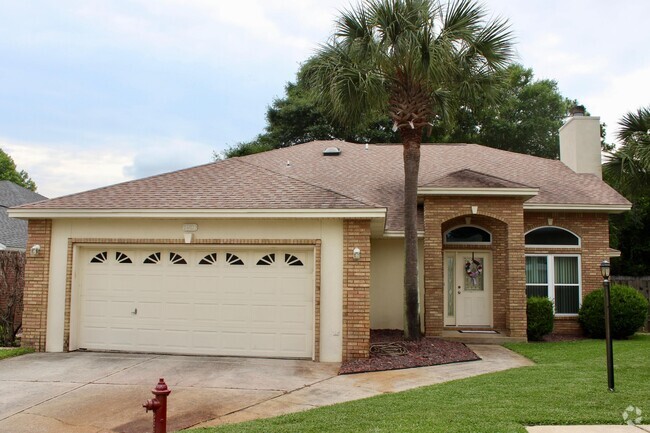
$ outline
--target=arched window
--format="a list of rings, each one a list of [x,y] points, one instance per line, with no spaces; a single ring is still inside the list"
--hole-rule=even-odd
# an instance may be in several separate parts
[[[491,234],[487,231],[479,227],[466,225],[453,228],[445,233],[444,242],[448,244],[452,243],[467,244],[490,244],[492,240]]]
[[[546,227],[542,227],[532,230],[525,234],[525,246],[551,246],[574,247],[580,247],[580,238],[573,233],[565,229],[557,227],[548,226]]]

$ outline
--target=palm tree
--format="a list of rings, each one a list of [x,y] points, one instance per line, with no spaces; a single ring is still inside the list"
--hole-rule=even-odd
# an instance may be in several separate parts
[[[620,129],[617,133],[617,138],[621,144],[619,148],[608,155],[608,159],[604,166],[604,176],[609,183],[629,198],[645,196],[650,196],[650,107],[640,108],[635,112],[627,112],[619,122]]]
[[[421,338],[419,314],[417,257],[417,193],[420,152],[423,131],[429,128],[435,118],[447,118],[455,103],[473,98],[478,95],[489,96],[495,82],[495,73],[506,67],[512,56],[512,35],[504,19],[486,19],[486,10],[473,0],[455,0],[445,6],[437,0],[367,0],[357,6],[342,12],[333,35],[306,64],[306,76],[323,104],[342,124],[353,125],[369,115],[388,112],[393,122],[393,129],[399,132],[403,147],[404,170],[405,300],[405,337],[411,339]]]

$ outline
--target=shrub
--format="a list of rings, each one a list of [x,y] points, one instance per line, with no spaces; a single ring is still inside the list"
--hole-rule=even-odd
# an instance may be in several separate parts
[[[624,339],[634,334],[645,322],[648,312],[648,301],[634,288],[624,285],[613,284],[610,289],[610,317],[612,337],[618,339]],[[605,338],[604,305],[604,289],[599,289],[585,296],[579,312],[579,320],[586,333],[593,338]]]
[[[552,302],[547,297],[531,297],[527,299],[527,334],[529,340],[538,341],[542,339],[542,337],[552,332],[554,324],[554,311]]]

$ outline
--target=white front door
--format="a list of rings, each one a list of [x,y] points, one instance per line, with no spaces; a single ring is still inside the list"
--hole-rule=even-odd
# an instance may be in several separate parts
[[[445,324],[465,327],[476,326],[492,326],[492,277],[491,273],[492,267],[491,252],[446,252],[445,257]]]

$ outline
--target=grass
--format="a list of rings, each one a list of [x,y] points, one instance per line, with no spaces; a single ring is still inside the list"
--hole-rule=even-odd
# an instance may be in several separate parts
[[[189,430],[194,433],[313,432],[364,432],[373,433],[386,432],[503,433],[512,432],[525,433],[524,425],[619,424],[623,424],[622,413],[630,404],[640,407],[646,415],[650,413],[650,335],[637,335],[628,341],[614,341],[616,392],[607,391],[605,349],[603,340],[585,340],[573,342],[508,344],[507,347],[535,361],[537,365],[424,387],[400,393],[390,394],[273,418],[213,428]]]
[[[29,353],[32,353],[34,350],[30,348],[13,348],[11,349],[6,349],[0,350],[0,360],[18,356]]]

